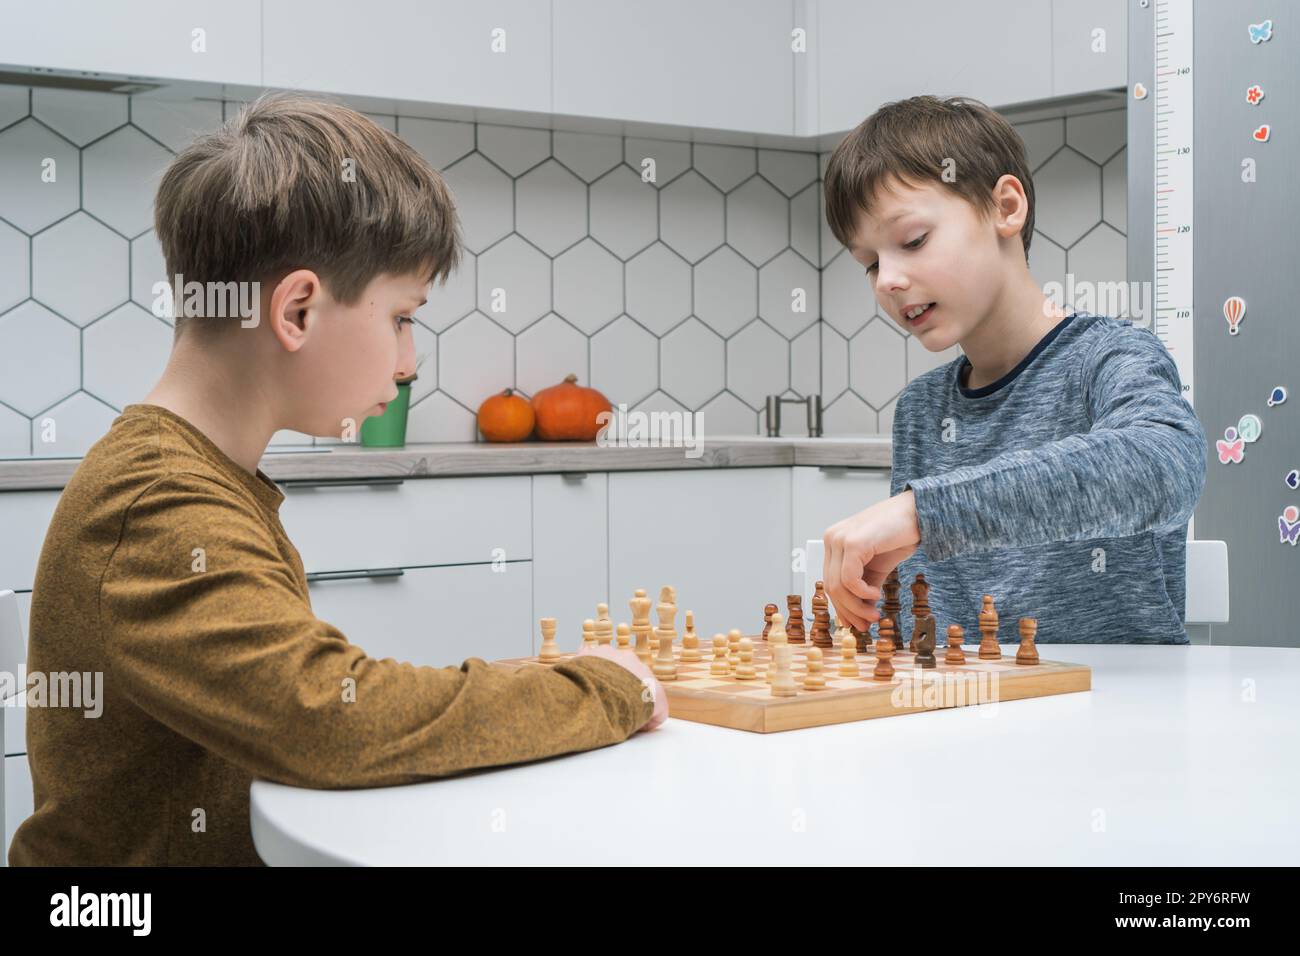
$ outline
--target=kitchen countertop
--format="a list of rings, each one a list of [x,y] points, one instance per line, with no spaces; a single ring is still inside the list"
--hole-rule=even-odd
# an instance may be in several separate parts
[[[1295,865],[1300,862],[1300,829],[1294,825],[1294,798],[1300,776],[1300,648],[1118,645],[1039,645],[1044,659],[1085,663],[1094,668],[1091,691],[762,735],[670,719],[660,729],[599,750],[407,786],[322,792],[255,780],[251,789],[251,828],[258,854],[271,865],[507,865],[522,864],[749,865]]]
[[[791,466],[890,468],[892,443],[890,437],[769,438],[754,436],[710,436],[701,444],[699,457],[687,457],[684,447],[600,447],[595,442],[453,443],[410,444],[402,448],[364,448],[355,445],[275,446],[261,461],[261,468],[273,480],[316,480],[397,477],[409,478],[604,471]],[[35,458],[27,459],[0,459],[0,491],[64,488],[81,458]]]

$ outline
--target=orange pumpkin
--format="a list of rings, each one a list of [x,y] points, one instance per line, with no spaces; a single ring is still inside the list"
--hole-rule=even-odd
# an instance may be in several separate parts
[[[541,390],[533,396],[532,403],[536,416],[538,438],[549,441],[593,441],[603,426],[596,418],[600,413],[613,411],[607,398],[598,390],[577,385],[577,375],[569,374],[560,384]]]
[[[532,405],[524,398],[513,393],[513,389],[507,388],[501,393],[490,397],[483,402],[477,413],[478,428],[488,442],[514,442],[526,440],[533,431],[536,419]]]

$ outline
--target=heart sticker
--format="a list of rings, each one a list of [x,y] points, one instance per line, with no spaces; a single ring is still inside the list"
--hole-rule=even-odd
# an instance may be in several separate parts
[[[1135,100],[1141,100],[1147,97],[1147,88],[1140,82],[1136,82],[1133,87],[1133,96]]]
[[[1254,131],[1253,138],[1257,141],[1262,142],[1266,142],[1269,140],[1270,132],[1270,124],[1263,124]]]
[[[1293,490],[1300,488],[1300,470],[1293,469],[1287,473],[1285,480],[1286,485]]]

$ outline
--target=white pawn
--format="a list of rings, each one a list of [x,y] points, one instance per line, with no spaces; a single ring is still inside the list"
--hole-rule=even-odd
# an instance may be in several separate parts
[[[710,675],[715,676],[729,676],[731,672],[731,667],[728,657],[728,647],[727,636],[717,632],[712,639],[713,655],[713,661],[710,668]]]
[[[791,659],[793,651],[789,644],[782,644],[774,647],[774,661],[776,669],[772,682],[771,692],[774,697],[792,697],[797,695],[797,685],[793,676]]]
[[[630,638],[630,628],[628,624],[624,623],[617,624],[617,647],[621,650],[629,650]]]
[[[593,619],[585,619],[582,626],[582,643],[584,647],[589,647],[593,648],[597,646],[595,634],[595,623]]]
[[[813,646],[808,649],[806,657],[807,669],[804,680],[804,689],[809,690],[818,690],[825,689],[826,682],[822,672],[823,668],[823,656],[822,651],[819,647]]]
[[[552,617],[545,617],[539,620],[543,637],[539,655],[540,660],[544,662],[554,662],[562,656],[555,638],[556,630],[556,619]]]
[[[860,677],[860,669],[855,657],[856,649],[856,638],[848,627],[842,627],[839,633],[840,644],[842,657],[838,672],[840,677]]]
[[[728,658],[731,669],[734,673],[740,662],[740,646],[743,636],[740,629],[731,629],[727,635],[729,650]]]

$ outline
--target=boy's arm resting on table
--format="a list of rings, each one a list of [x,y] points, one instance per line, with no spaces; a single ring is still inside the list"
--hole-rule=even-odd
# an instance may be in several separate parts
[[[260,778],[315,788],[379,786],[406,783],[466,770],[537,759],[617,743],[638,731],[654,709],[638,677],[607,659],[580,659],[555,666],[502,670],[473,657],[458,667],[424,667],[369,657],[332,626],[314,617],[268,531],[218,485],[198,476],[178,475],[154,483],[131,507],[101,584],[98,624],[111,669],[105,678],[151,717]],[[206,570],[192,571],[194,548],[203,548]]]
[[[961,467],[947,474],[913,479],[905,486],[914,492],[922,545],[931,560],[938,561],[961,554],[1103,537],[1123,537],[1150,531],[1165,532],[1186,525],[1205,483],[1205,431],[1182,395],[1175,363],[1153,333],[1139,329],[1140,334],[1102,338],[1083,365],[1084,391],[1092,424],[1089,432],[1071,435],[1039,447],[1000,455],[978,466]]]

